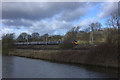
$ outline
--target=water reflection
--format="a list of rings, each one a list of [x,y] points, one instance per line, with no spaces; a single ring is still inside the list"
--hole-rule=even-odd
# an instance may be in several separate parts
[[[114,69],[116,68],[109,68],[105,67],[93,66],[86,66],[82,65],[79,67],[83,67],[88,70],[94,72],[98,72],[102,74],[106,74],[110,76],[111,77],[118,77],[118,68]]]
[[[14,57],[8,56],[2,56],[2,77],[9,77],[13,74],[14,68]]]
[[[79,66],[67,64],[63,64],[50,62],[41,60],[25,58],[12,56],[3,56],[3,77],[6,78],[104,78],[117,77],[117,69],[103,68],[99,67],[95,67],[79,65]]]

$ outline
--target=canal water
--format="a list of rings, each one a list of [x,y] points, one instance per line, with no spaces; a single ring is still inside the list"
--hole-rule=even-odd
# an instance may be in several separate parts
[[[2,71],[3,69],[2,77],[5,78],[117,78],[118,76],[118,71],[117,69],[109,68],[97,67],[89,66],[77,65],[68,64],[58,63],[47,61],[36,59],[25,58],[21,57],[11,56],[3,56],[3,63],[2,68],[3,66]]]
[[[2,54],[0,52],[0,80],[2,77]]]

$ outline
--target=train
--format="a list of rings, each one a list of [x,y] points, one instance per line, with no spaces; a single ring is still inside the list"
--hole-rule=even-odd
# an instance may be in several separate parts
[[[18,42],[14,44],[16,45],[57,45],[61,43],[63,43],[63,41],[41,41],[37,42]]]

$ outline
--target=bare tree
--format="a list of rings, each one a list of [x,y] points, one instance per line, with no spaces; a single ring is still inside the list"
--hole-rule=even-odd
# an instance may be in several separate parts
[[[111,28],[118,29],[118,27],[119,21],[118,23],[119,20],[117,15],[115,15],[111,14],[110,18],[107,19],[106,24],[108,28]]]
[[[73,40],[77,39],[77,35],[79,31],[80,27],[78,25],[77,27],[73,27],[71,30],[66,33],[65,38],[66,39]]]
[[[106,42],[110,44],[110,43],[114,44],[118,44],[118,36],[119,36],[118,32],[119,24],[119,20],[117,15],[112,15],[111,13],[111,17],[108,18],[106,24],[107,27],[105,31],[104,30],[106,41]]]
[[[24,32],[20,34],[17,39],[18,42],[24,42],[28,41],[28,34]]]
[[[39,34],[40,33],[35,32],[31,34],[33,35],[31,35],[32,37],[33,42],[34,41],[38,41],[40,37]]]

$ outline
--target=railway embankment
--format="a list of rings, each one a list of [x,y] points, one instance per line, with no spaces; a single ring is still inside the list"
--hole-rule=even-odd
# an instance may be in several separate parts
[[[84,64],[91,65],[100,66],[109,67],[113,67],[115,68],[120,67],[118,64],[118,54],[117,47],[113,45],[112,46],[108,44],[107,45],[103,45],[91,47],[90,49],[84,50],[85,49],[81,50],[83,49],[79,50],[70,50],[72,49],[66,50],[41,50],[25,49],[16,49],[13,51],[9,52],[9,55],[24,57],[29,58],[40,59],[52,61],[59,62],[71,63]]]

